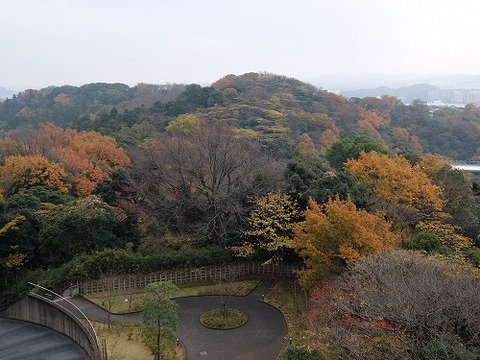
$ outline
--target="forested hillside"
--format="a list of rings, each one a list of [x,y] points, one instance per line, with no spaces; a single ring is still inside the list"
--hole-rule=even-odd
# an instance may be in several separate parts
[[[479,187],[467,174],[451,168],[448,158],[468,160],[479,158],[480,109],[470,104],[464,109],[443,108],[432,109],[418,100],[407,106],[394,97],[348,99],[284,76],[250,73],[239,76],[229,75],[204,88],[198,84],[160,86],[140,84],[133,88],[120,84],[91,84],[80,87],[66,86],[26,91],[0,103],[0,274],[2,281],[2,307],[22,294],[27,279],[58,289],[73,282],[122,273],[143,273],[164,269],[224,263],[246,258],[269,262],[304,261],[305,269],[299,273],[300,284],[313,295],[311,304],[335,308],[332,323],[346,326],[351,321],[360,326],[363,322],[384,321],[375,331],[397,331],[402,345],[383,333],[374,335],[392,342],[391,350],[401,352],[405,343],[415,356],[429,349],[419,348],[417,341],[433,341],[431,333],[416,334],[417,328],[401,317],[388,318],[385,311],[378,315],[363,308],[336,307],[323,298],[319,286],[344,273],[361,277],[374,290],[364,272],[372,272],[371,256],[393,251],[386,261],[385,269],[407,259],[423,270],[426,262],[405,255],[400,249],[457,262],[454,269],[432,262],[440,276],[457,276],[463,266],[469,269],[462,281],[475,282],[469,274],[480,264],[480,228]],[[440,321],[430,325],[442,330],[442,345],[454,351],[458,345],[469,351],[480,347],[479,334],[474,325],[461,330],[456,322],[443,329]],[[310,326],[318,350],[349,355],[360,349],[334,348],[344,333],[326,334],[326,324]],[[356,283],[352,280],[348,296],[356,297],[348,304],[363,304]],[[373,337],[360,340],[373,347]],[[344,291],[334,286],[327,291]],[[454,311],[450,302],[445,311]]]
[[[142,106],[151,106],[157,101],[170,101],[176,98],[184,89],[184,85],[157,85],[139,84],[132,88],[124,84],[91,83],[80,87],[70,86],[53,86],[39,90],[26,90],[12,97],[0,102],[0,129],[4,132],[25,125],[37,125],[41,123],[50,122],[60,126],[74,126],[75,121],[83,115],[94,114],[103,109],[109,109],[115,106],[119,109],[131,109]]]
[[[36,126],[41,123],[50,122],[58,126],[75,128],[79,130],[94,130],[126,142],[143,140],[152,131],[161,132],[170,120],[181,114],[194,114],[200,119],[209,123],[223,122],[246,135],[258,138],[275,156],[293,157],[299,144],[310,144],[320,151],[329,147],[331,143],[341,138],[363,134],[368,135],[399,151],[434,153],[456,159],[469,160],[477,156],[477,143],[480,136],[480,111],[475,105],[468,105],[465,109],[445,108],[432,109],[420,101],[415,101],[410,105],[405,105],[396,98],[387,96],[380,98],[354,98],[348,99],[287,77],[269,74],[250,73],[239,76],[229,75],[217,81],[210,88],[197,85],[157,85],[139,84],[132,88],[122,84],[95,83],[79,87],[69,86],[51,87],[39,90],[26,90],[11,98],[0,102],[0,129],[4,133],[20,126]]]

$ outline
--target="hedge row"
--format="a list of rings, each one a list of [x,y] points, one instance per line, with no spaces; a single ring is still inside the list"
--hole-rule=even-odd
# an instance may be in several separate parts
[[[57,269],[51,269],[42,274],[39,281],[47,287],[59,290],[77,282],[97,279],[103,276],[109,276],[123,274],[144,274],[164,270],[169,270],[179,268],[198,267],[231,262],[233,259],[233,254],[228,250],[222,247],[214,246],[209,246],[196,249],[177,250],[166,249],[160,253],[145,256],[134,252],[122,249],[107,249],[91,254],[78,256],[68,263]]]

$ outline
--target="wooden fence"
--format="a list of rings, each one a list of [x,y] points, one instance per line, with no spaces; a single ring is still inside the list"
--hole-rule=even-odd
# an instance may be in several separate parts
[[[104,278],[97,280],[79,283],[79,294],[89,294],[108,291],[113,291],[126,290],[132,288],[141,288],[151,283],[163,281],[171,281],[175,283],[190,282],[195,282],[208,280],[213,281],[230,281],[244,277],[253,276],[291,276],[301,267],[297,264],[264,264],[256,262],[250,262],[246,263],[230,264],[222,266],[212,266],[206,267],[154,273],[143,275],[137,275],[119,276]]]

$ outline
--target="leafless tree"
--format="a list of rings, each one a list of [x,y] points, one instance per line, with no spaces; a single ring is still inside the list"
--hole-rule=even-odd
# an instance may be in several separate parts
[[[480,315],[480,280],[475,270],[459,262],[431,257],[415,252],[399,251],[365,258],[354,265],[344,277],[342,286],[334,300],[328,297],[319,297],[332,308],[323,321],[324,330],[322,340],[332,345],[342,354],[341,358],[358,359],[476,359],[480,345],[480,323],[478,319]],[[313,308],[318,308],[322,303],[317,301]],[[321,325],[317,324],[317,334]]]
[[[204,125],[199,131],[189,135],[166,135],[155,139],[132,152],[133,170],[131,174],[131,181],[140,199],[158,217],[162,217],[170,229],[182,233],[190,233],[214,243],[225,244],[232,235],[245,221],[249,199],[273,189],[278,182],[276,172],[271,171],[273,164],[251,140],[237,136],[225,126],[219,125],[210,126]]]

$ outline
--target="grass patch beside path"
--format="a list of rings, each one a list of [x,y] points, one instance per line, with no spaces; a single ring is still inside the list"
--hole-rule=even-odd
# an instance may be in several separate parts
[[[220,295],[243,296],[247,295],[258,285],[261,280],[259,279],[248,279],[239,281],[222,283],[218,284],[207,283],[201,284],[198,283],[181,285],[180,291],[173,296],[175,297],[201,296],[203,295]]]
[[[288,328],[288,335],[291,339],[291,345],[302,347],[306,345],[304,335],[306,329],[303,323],[302,314],[307,309],[306,304],[306,297],[304,292],[295,280],[284,280],[277,283],[270,293],[265,297],[265,301],[277,307],[283,314],[286,320]]]
[[[200,283],[178,284],[182,287],[174,294],[173,298],[182,297],[209,295],[222,295],[245,296],[257,286],[260,281],[259,278],[239,281],[222,283],[218,284],[205,282]],[[117,314],[132,312],[141,310],[142,304],[143,288],[134,288],[126,290],[112,292],[110,293],[106,292],[84,295],[84,297],[96,304],[113,313],[119,313]]]
[[[94,326],[101,343],[104,338],[106,342],[107,356],[108,360],[153,360],[154,358],[150,350],[146,347],[142,341],[141,332],[141,327],[130,323],[116,324],[109,329],[106,324],[94,322]],[[183,359],[183,348],[175,346],[173,349],[170,345],[170,348],[165,350],[168,356],[168,359],[177,360]]]
[[[153,360],[153,356],[151,352],[142,342],[139,334],[141,330],[137,329],[126,329],[123,325],[117,324],[113,326],[110,330],[107,330],[107,325],[100,324],[96,326],[97,330],[97,334],[100,339],[106,339],[107,358],[110,360],[120,360],[124,359],[135,360]],[[135,332],[135,337],[131,339],[130,334],[131,330]]]

